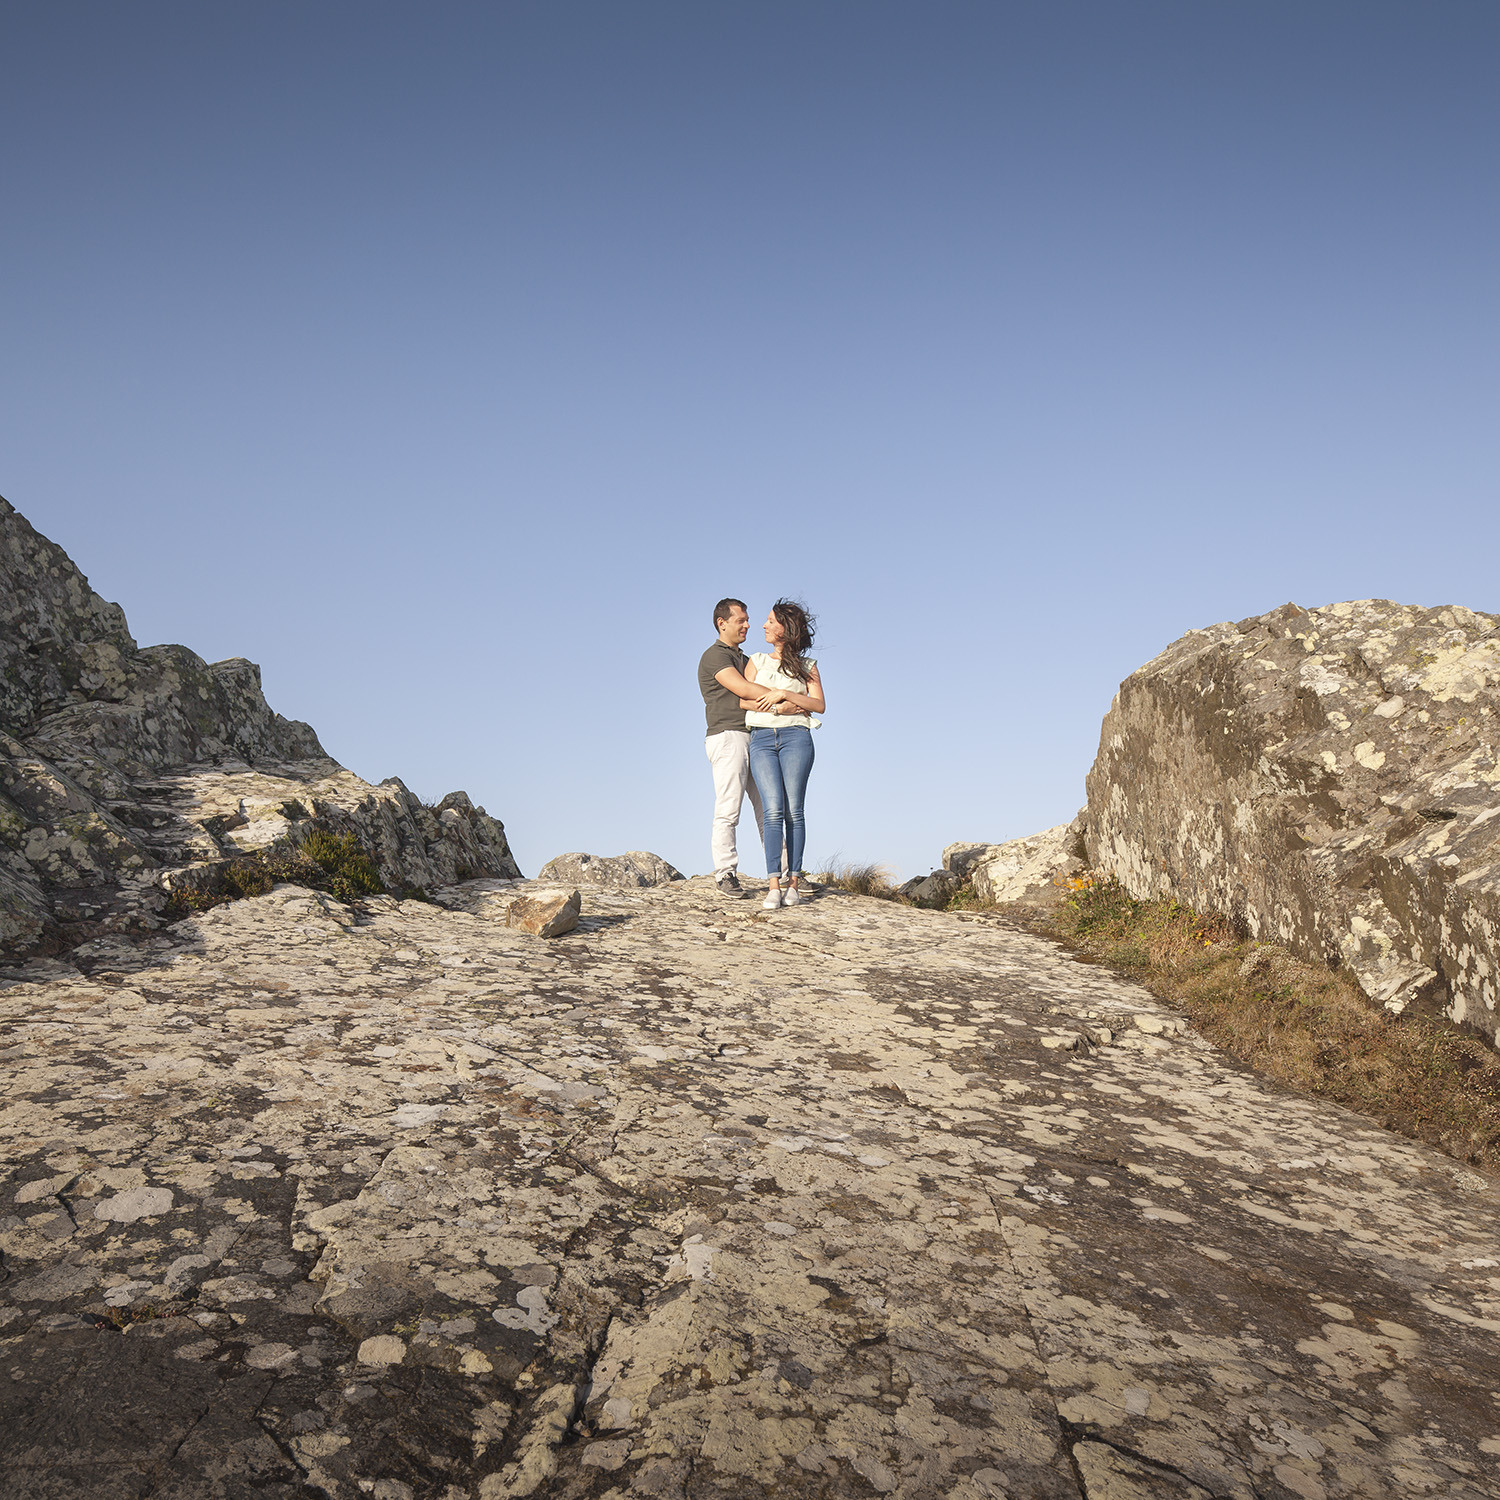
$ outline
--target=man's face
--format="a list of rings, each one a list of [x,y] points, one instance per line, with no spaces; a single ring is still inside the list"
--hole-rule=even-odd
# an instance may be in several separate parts
[[[748,614],[745,609],[736,607],[731,610],[729,617],[721,623],[721,634],[727,642],[737,645],[743,642],[748,632]]]

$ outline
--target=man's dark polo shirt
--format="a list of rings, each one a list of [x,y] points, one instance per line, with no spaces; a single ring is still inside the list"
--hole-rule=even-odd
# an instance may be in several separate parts
[[[716,674],[726,667],[732,667],[743,674],[748,663],[748,656],[740,649],[716,640],[701,657],[698,670],[699,683],[706,709],[706,735],[714,735],[726,730],[746,730],[745,712],[740,706],[738,696],[716,681]]]

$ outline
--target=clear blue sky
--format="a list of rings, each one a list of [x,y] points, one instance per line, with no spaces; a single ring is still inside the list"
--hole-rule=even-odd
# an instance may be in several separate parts
[[[273,706],[314,723],[330,752],[370,780],[396,773],[428,798],[460,785],[506,822],[524,871],[565,850],[652,849],[690,872],[706,868],[710,788],[694,674],[717,596],[745,597],[757,622],[783,590],[816,610],[829,708],[809,795],[809,850],[926,871],[948,841],[1019,836],[1072,816],[1115,685],[1184,630],[1277,607],[1373,596],[1498,610],[1500,6],[1474,3],[824,3],[96,3],[9,5],[0,24],[0,491],[126,609],[137,638],[259,660]]]

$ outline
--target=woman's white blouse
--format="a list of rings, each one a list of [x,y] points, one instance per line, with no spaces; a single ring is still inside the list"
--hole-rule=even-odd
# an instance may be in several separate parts
[[[799,694],[807,694],[808,685],[783,672],[770,653],[756,652],[749,657],[756,669],[755,686],[780,688]],[[811,729],[821,726],[821,721],[808,714],[781,714],[746,711],[746,728],[786,728],[799,726]],[[809,668],[815,665],[814,659],[808,658]]]

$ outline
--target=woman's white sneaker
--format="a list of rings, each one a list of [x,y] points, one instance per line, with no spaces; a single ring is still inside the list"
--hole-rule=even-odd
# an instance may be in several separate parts
[[[786,906],[793,906],[801,903],[804,899],[799,893],[797,887],[791,886],[785,891],[782,904]]]
[[[783,897],[779,889],[771,888],[762,904],[764,910],[772,910],[779,909],[783,903]]]

